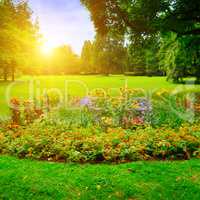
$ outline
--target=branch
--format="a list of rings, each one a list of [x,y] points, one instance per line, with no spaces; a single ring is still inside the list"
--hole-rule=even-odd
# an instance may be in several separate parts
[[[184,32],[178,34],[185,35],[200,35],[200,28],[198,29],[196,29]]]

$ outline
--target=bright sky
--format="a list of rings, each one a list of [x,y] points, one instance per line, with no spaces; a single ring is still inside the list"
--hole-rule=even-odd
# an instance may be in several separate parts
[[[94,27],[90,19],[89,13],[81,4],[79,0],[29,0],[29,4],[34,13],[34,16],[38,16],[40,27],[41,33],[44,37],[47,46],[54,47],[58,46],[62,44],[69,44],[76,53],[80,55],[83,44],[85,40],[90,40],[94,39],[95,34]]]

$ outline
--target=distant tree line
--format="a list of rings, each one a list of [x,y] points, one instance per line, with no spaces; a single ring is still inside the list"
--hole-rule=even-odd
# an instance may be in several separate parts
[[[58,47],[57,47],[52,51],[51,55],[42,55],[44,54],[40,52],[40,53],[37,58],[36,65],[32,67],[31,68],[31,72],[34,75],[56,75],[75,74],[79,74],[81,69],[81,62],[80,57],[73,52],[72,48],[68,45],[63,45]],[[31,74],[27,70],[26,74]]]

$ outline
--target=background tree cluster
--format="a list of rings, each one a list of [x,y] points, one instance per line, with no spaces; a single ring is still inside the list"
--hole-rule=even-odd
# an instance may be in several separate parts
[[[25,68],[30,66],[33,61],[34,55],[36,52],[36,48],[38,44],[38,28],[37,24],[33,24],[32,19],[32,13],[27,4],[27,2],[23,1],[18,1],[18,3],[14,3],[14,1],[10,0],[1,0],[0,3],[0,76],[3,76],[4,80],[7,80],[10,75],[14,81],[15,71],[19,70],[23,71]]]
[[[119,37],[119,35],[125,38],[128,42],[129,65],[130,70],[149,71],[160,71],[164,74],[167,73],[168,79],[172,79],[174,81],[179,81],[181,77],[192,75],[196,77],[199,82],[200,76],[200,28],[200,1],[196,0],[117,0],[81,0],[91,13],[91,17],[95,25],[98,34],[103,35],[111,35],[114,37]]]
[[[81,66],[81,62],[79,57],[73,52],[71,47],[68,45],[64,45],[54,49],[51,56],[47,57],[43,56],[41,59],[40,75],[41,74],[55,74],[59,75],[72,74],[77,74],[80,72]]]
[[[80,66],[81,62],[79,57],[73,52],[70,46],[65,45],[55,48],[50,56],[42,54],[40,47],[42,44],[43,37],[39,34],[39,26],[37,22],[33,22],[32,12],[28,5],[27,1],[20,0],[16,1],[12,0],[1,0],[0,3],[0,79],[2,78],[6,81],[10,76],[13,81],[16,73],[31,74],[65,74],[80,73]]]
[[[128,64],[128,58],[127,49],[124,45],[124,41],[119,39],[114,39],[108,36],[103,36],[97,35],[95,41],[93,42],[89,41],[85,41],[82,51],[81,58],[82,62],[82,66],[81,71],[84,73],[91,73],[110,74],[121,73],[125,72]]]

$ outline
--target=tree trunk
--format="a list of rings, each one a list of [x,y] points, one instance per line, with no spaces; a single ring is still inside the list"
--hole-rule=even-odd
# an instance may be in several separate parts
[[[7,81],[8,77],[8,71],[6,65],[4,68],[4,81]]]
[[[15,79],[15,67],[13,63],[12,69],[12,73],[11,71],[12,75],[12,80],[14,83]]]
[[[200,67],[198,61],[197,61],[200,55],[199,54],[198,48],[196,51],[196,55],[194,59],[194,67],[196,70],[196,84],[200,84]]]
[[[200,70],[198,69],[198,71],[196,75],[196,79],[195,83],[198,84],[200,84]],[[196,66],[198,67],[196,68],[200,68],[200,66]]]

